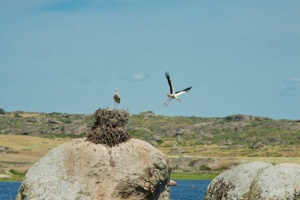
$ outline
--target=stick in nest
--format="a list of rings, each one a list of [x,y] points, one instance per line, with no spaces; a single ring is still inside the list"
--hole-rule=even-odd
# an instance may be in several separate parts
[[[102,144],[110,146],[114,146],[119,144],[120,143],[128,141],[131,137],[131,136],[128,131],[127,126],[128,118],[128,114],[126,111],[116,110],[109,110],[99,109],[94,113],[95,119],[95,120],[94,124],[89,133],[87,137],[87,140],[96,144]]]

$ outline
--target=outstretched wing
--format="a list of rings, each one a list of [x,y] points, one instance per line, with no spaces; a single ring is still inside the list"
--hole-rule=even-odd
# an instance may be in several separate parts
[[[165,75],[168,81],[168,82],[170,89],[170,94],[173,94],[173,90],[174,92],[171,80],[168,72],[166,72]]]
[[[189,87],[181,91],[177,91],[175,94],[178,96],[189,91],[192,87],[193,86]]]

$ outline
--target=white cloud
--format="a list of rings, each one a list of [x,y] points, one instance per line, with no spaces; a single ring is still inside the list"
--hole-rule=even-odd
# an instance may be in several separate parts
[[[290,83],[300,83],[300,78],[298,77],[293,77],[288,79],[287,79],[283,82]]]
[[[145,77],[142,73],[139,73],[132,75],[132,79],[136,81],[140,81],[144,79]]]

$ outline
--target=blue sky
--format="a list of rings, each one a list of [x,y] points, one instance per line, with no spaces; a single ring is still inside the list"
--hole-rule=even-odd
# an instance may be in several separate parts
[[[112,96],[116,87],[121,95],[120,109],[125,109],[134,114],[144,111],[151,110],[160,115],[177,116],[223,117],[233,114],[245,114],[268,117],[276,119],[300,119],[300,0],[263,0],[241,1],[225,0],[210,1],[188,0],[163,0],[159,1],[135,0],[27,0],[16,0],[12,1],[0,1],[0,107],[7,111],[12,111],[84,113],[90,114],[99,108],[114,107]],[[180,96],[182,103],[172,100],[168,107],[164,106],[169,88],[164,73],[168,70],[176,91],[193,85],[189,93]]]

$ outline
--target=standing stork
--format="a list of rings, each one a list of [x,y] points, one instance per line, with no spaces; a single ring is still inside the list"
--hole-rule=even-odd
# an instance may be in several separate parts
[[[120,104],[120,99],[121,99],[119,94],[118,93],[117,89],[115,89],[115,92],[113,97],[114,101],[114,109],[116,110],[118,107],[119,102]]]
[[[172,84],[169,73],[167,72],[166,71],[165,75],[168,81],[168,82],[170,89],[170,93],[167,93],[168,98],[164,104],[166,106],[168,106],[169,102],[173,99],[177,99],[180,103],[182,101],[177,97],[180,95],[189,91],[192,87],[192,86],[180,91],[178,91],[174,93],[173,85]]]

